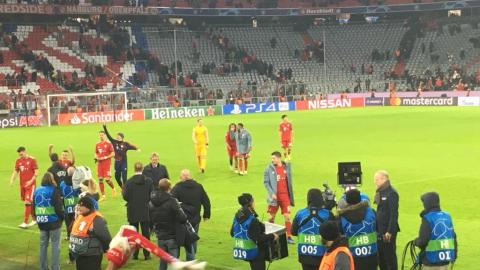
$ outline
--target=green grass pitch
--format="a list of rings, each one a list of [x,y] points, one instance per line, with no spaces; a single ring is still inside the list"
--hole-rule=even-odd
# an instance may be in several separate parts
[[[397,243],[399,257],[405,243],[416,236],[420,223],[419,212],[423,209],[419,197],[425,191],[436,191],[440,193],[442,208],[452,214],[459,243],[459,257],[455,269],[478,269],[478,258],[480,219],[478,198],[480,193],[480,108],[440,107],[374,107],[368,108],[294,112],[288,113],[294,128],[293,157],[293,183],[297,202],[293,212],[306,205],[306,191],[312,187],[319,187],[326,181],[340,193],[336,185],[337,161],[362,161],[364,176],[363,190],[370,196],[374,195],[373,174],[376,169],[385,169],[390,172],[392,183],[400,195],[400,231]],[[263,171],[273,150],[279,149],[278,128],[281,113],[267,113],[263,114],[221,116],[206,118],[205,123],[209,130],[210,142],[206,175],[199,174],[195,164],[191,134],[196,119],[186,119],[108,124],[112,133],[120,131],[126,135],[126,140],[140,146],[143,152],[129,152],[130,175],[134,161],[147,162],[151,151],[159,151],[161,163],[167,165],[173,182],[177,182],[179,171],[183,168],[190,168],[194,174],[194,178],[204,185],[212,201],[212,217],[210,221],[201,224],[198,258],[209,262],[209,269],[248,269],[247,263],[233,260],[231,254],[232,243],[229,233],[232,218],[238,207],[236,200],[238,195],[243,192],[253,193],[260,218],[266,219],[266,194],[262,182]],[[22,221],[23,206],[19,198],[18,180],[13,188],[8,185],[16,156],[16,148],[20,145],[26,146],[28,153],[38,159],[41,175],[48,168],[47,145],[52,142],[58,152],[72,144],[77,156],[77,165],[87,165],[94,169],[93,158],[94,145],[98,138],[97,132],[102,128],[98,125],[0,130],[0,178],[4,180],[0,186],[0,269],[38,269],[38,229],[34,227],[27,230],[16,228]],[[229,123],[242,121],[253,136],[253,149],[248,176],[240,177],[230,172],[224,142],[224,135]],[[109,198],[100,204],[101,211],[107,220],[112,234],[116,233],[120,225],[126,223],[126,211],[121,197]],[[300,269],[297,259],[296,246],[290,245],[290,257],[272,264],[270,270],[283,270]],[[157,269],[159,261],[154,260],[147,262],[141,261],[128,263],[125,269]],[[73,265],[67,265],[67,241],[62,241],[62,269],[74,269]],[[283,224],[282,217],[277,217],[277,223]]]

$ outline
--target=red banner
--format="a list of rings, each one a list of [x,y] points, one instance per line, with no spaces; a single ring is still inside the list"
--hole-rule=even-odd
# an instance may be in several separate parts
[[[296,101],[296,110],[308,110],[327,109],[335,108],[358,107],[363,107],[365,104],[365,98],[354,98],[348,99],[332,99],[316,100],[312,100]]]
[[[95,123],[110,122],[124,122],[140,120],[145,120],[144,110],[128,110],[127,112],[123,111],[94,112],[82,113],[62,113],[58,115],[58,125],[75,125]]]

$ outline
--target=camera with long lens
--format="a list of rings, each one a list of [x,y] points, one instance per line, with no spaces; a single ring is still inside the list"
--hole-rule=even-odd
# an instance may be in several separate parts
[[[324,203],[324,207],[329,210],[332,210],[337,205],[335,192],[329,187],[327,183],[325,183],[323,184],[324,190],[322,194],[322,195]]]

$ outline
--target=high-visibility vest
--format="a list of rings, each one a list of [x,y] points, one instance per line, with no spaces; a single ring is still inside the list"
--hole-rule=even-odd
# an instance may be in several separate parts
[[[424,217],[428,223],[431,229],[430,238],[426,248],[425,249],[425,256],[428,262],[433,264],[442,263],[452,262],[456,260],[455,242],[454,238],[455,234],[451,217],[447,212],[441,211],[431,211],[424,215]]]
[[[73,225],[69,241],[69,248],[71,252],[77,255],[82,255],[88,251],[89,245],[91,238],[90,233],[93,229],[93,225],[94,219],[98,216],[102,215],[94,210],[93,212],[86,216],[80,215],[75,221]]]
[[[353,257],[348,247],[346,247],[340,246],[342,247],[337,247],[334,251],[330,252],[326,252],[324,255],[320,265],[319,270],[334,270],[335,268],[336,257],[340,251],[348,255],[350,263],[350,270],[355,270]]]
[[[378,249],[377,244],[376,221],[376,216],[373,210],[369,206],[362,221],[357,223],[352,223],[343,216],[342,215],[340,219],[342,228],[348,240],[349,246],[351,252],[354,257],[364,257],[376,255]]]
[[[255,218],[253,214],[250,214],[248,218],[241,223],[235,217],[233,223],[233,236],[234,240],[233,255],[234,259],[245,260],[249,261],[254,259],[258,256],[259,252],[257,244],[248,236],[248,230],[252,222]]]
[[[55,211],[55,208],[53,204],[53,194],[56,187],[48,185],[50,186],[42,186],[36,189],[34,193],[34,199],[35,205],[34,205],[36,220],[38,224],[44,224],[58,221],[59,218]]]
[[[326,209],[321,209],[317,210],[314,216],[311,215],[311,209],[305,208],[300,210],[297,214],[295,218],[299,224],[298,235],[298,255],[304,255],[321,257],[325,252],[325,247],[321,241],[321,237],[319,231],[320,225],[324,222],[328,220],[330,212]]]

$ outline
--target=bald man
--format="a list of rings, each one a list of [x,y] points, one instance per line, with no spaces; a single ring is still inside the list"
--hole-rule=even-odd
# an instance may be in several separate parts
[[[181,206],[187,216],[188,221],[190,222],[198,235],[199,225],[201,221],[201,217],[200,213],[203,206],[203,218],[205,222],[210,218],[211,208],[210,201],[208,196],[202,185],[193,179],[189,170],[183,169],[180,173],[180,181],[173,187],[171,194],[181,202]],[[195,259],[195,256],[197,249],[196,241],[192,247],[186,249],[186,260],[190,261]]]
[[[398,223],[398,218],[399,196],[396,190],[391,185],[388,172],[384,170],[378,170],[374,176],[374,183],[376,187],[376,193],[374,198],[374,202],[377,206],[376,219],[377,217],[378,249],[380,270],[397,270],[398,266],[396,252],[396,238],[397,234],[400,230]]]

